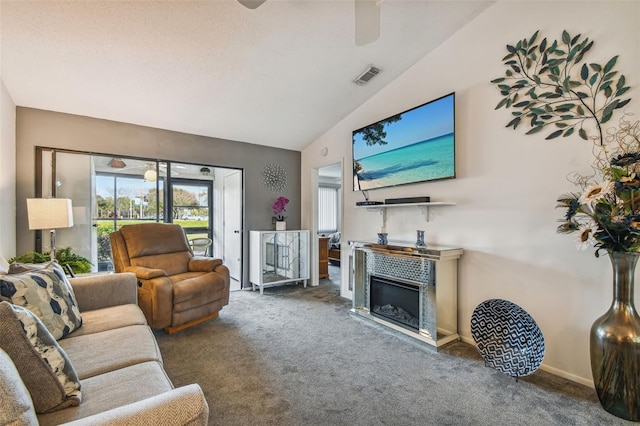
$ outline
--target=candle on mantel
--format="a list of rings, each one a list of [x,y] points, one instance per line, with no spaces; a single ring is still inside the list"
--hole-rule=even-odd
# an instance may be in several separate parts
[[[380,233],[386,233],[386,227],[383,226],[382,228],[381,226]]]

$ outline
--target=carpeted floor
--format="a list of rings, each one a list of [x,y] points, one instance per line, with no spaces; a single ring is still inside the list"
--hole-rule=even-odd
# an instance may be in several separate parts
[[[204,390],[210,409],[210,425],[578,425],[610,425],[631,423],[612,416],[601,408],[594,390],[539,370],[533,374],[518,381],[486,367],[473,346],[456,341],[438,352],[401,334],[349,315],[350,301],[340,298],[338,285],[329,280],[321,280],[321,286],[306,288],[293,285],[269,288],[260,297],[259,292],[243,291],[232,292],[230,304],[221,311],[220,317],[173,335],[156,332],[167,373],[176,386],[197,382]]]

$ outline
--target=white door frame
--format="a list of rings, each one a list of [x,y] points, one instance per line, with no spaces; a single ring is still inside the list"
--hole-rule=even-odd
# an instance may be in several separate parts
[[[312,246],[311,255],[311,285],[315,286],[319,285],[319,258],[318,217],[318,203],[319,169],[336,164],[340,164],[341,168],[341,196],[338,214],[339,216],[338,221],[340,225],[340,231],[342,236],[342,229],[344,213],[344,157],[341,157],[339,160],[324,164],[312,169],[310,178],[310,182],[312,193],[312,198],[311,202],[312,206],[311,216],[312,220],[311,233],[311,242]],[[341,240],[341,295],[344,294],[345,283],[348,290],[348,283],[344,278],[344,270],[343,266],[347,264],[342,261],[342,251],[343,245]]]

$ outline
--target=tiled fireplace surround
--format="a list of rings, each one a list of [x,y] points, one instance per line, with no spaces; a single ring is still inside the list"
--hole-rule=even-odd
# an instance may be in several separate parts
[[[436,350],[440,347],[459,338],[457,327],[457,261],[463,253],[462,249],[438,246],[419,247],[400,245],[384,245],[353,242],[352,246],[353,254],[353,268],[351,277],[353,289],[353,303],[352,314],[379,323],[434,346]],[[409,288],[418,289],[415,293],[419,300],[419,315],[417,329],[401,325],[374,312],[370,302],[372,276],[399,283]]]

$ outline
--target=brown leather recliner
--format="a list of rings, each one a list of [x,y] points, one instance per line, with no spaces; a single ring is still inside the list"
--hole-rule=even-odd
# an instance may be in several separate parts
[[[138,303],[151,327],[165,330],[170,333],[218,316],[218,312],[229,302],[229,272],[227,267],[222,264],[222,260],[199,256],[194,256],[183,230],[180,225],[159,223],[143,223],[145,224],[124,225],[121,229],[110,234],[114,266],[115,272],[134,272],[138,280]]]

